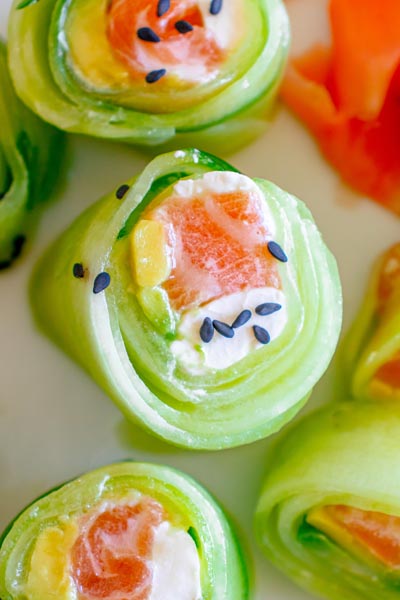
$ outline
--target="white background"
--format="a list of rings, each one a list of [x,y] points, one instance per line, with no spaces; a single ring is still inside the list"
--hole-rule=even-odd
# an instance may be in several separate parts
[[[57,235],[88,205],[139,171],[146,163],[146,157],[129,147],[76,136],[70,138],[70,161],[66,185],[56,201],[50,204],[43,216],[37,233],[23,257],[12,270],[0,274],[0,531],[23,506],[47,489],[86,471],[121,458],[130,458],[166,463],[190,473],[215,494],[234,517],[247,540],[254,564],[254,600],[306,600],[310,598],[268,564],[255,547],[252,534],[252,517],[265,466],[264,458],[270,439],[246,447],[215,453],[186,452],[154,441],[131,427],[104,393],[68,358],[34,329],[27,298],[27,284],[34,263],[48,243]],[[300,124],[280,107],[267,135],[228,160],[247,175],[267,178],[303,199],[311,209],[327,243],[337,257],[344,287],[345,326],[349,324],[359,304],[372,262],[381,251],[400,238],[399,220],[375,204],[359,197],[344,186],[320,156],[312,140]],[[314,16],[313,8],[324,5],[320,0],[290,0],[297,49],[313,34],[322,35],[327,30],[320,15]],[[309,406],[330,398],[332,376],[328,373],[318,385]],[[8,11],[12,0],[0,0],[0,34],[6,35]]]

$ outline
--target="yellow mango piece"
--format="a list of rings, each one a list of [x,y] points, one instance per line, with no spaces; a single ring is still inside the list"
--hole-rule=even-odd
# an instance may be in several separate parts
[[[114,55],[110,47],[106,33],[107,0],[87,0],[71,10],[68,22],[67,31],[71,59],[73,64],[84,79],[97,89],[107,89],[111,88],[124,89],[131,85],[131,78],[127,69]]]
[[[28,578],[25,586],[24,593],[29,600],[72,600],[75,596],[71,586],[71,581],[69,575],[69,557],[74,543],[78,536],[78,527],[74,524],[69,523],[62,527],[51,527],[41,532],[38,537],[32,554]]]
[[[131,248],[131,265],[134,278],[139,286],[144,287],[151,287],[156,286],[166,280],[170,272],[170,267],[167,249],[165,230],[163,224],[157,221],[143,219],[137,223],[131,234],[130,240]]]

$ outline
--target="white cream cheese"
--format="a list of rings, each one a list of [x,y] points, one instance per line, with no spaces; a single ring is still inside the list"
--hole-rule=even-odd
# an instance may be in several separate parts
[[[244,14],[244,5],[247,0],[233,0],[225,1],[220,12],[216,15],[210,14],[210,0],[198,0],[198,5],[203,17],[205,29],[212,34],[219,47],[224,50],[232,49],[239,41],[243,34],[243,32],[246,27],[246,19],[243,20]]]
[[[229,367],[245,357],[253,351],[264,346],[255,338],[253,326],[257,325],[267,330],[269,334],[271,342],[279,336],[287,321],[287,313],[285,297],[282,291],[269,287],[264,287],[231,294],[210,302],[197,309],[186,311],[177,329],[181,339],[174,341],[171,345],[171,350],[181,366],[194,375],[201,375],[212,369],[220,370]],[[201,340],[199,332],[204,319],[208,317],[212,320],[218,320],[231,325],[240,312],[246,309],[251,310],[252,314],[251,319],[242,326],[234,330],[235,334],[233,338],[227,338],[215,331],[212,339],[209,343],[205,343]],[[269,315],[261,316],[254,311],[256,307],[266,302],[280,304],[281,308]]]
[[[152,589],[148,600],[201,600],[200,563],[198,552],[193,539],[186,531],[173,527],[169,522],[165,521],[156,528],[155,532],[152,555],[153,570]]]

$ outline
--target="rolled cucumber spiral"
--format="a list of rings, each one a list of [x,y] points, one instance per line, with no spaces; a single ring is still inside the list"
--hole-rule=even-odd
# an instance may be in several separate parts
[[[58,176],[60,159],[63,151],[63,134],[39,119],[20,102],[15,93],[7,66],[7,48],[0,39],[0,214],[0,269],[8,268],[19,255],[29,233],[35,208],[48,197]]]
[[[319,597],[334,600],[394,600],[399,597],[400,535],[400,482],[398,465],[400,453],[400,410],[398,404],[388,402],[384,408],[374,400],[359,400],[328,406],[305,418],[279,439],[268,463],[267,473],[256,512],[255,527],[259,543],[268,558],[298,584]]]
[[[397,243],[380,256],[373,269],[367,290],[361,306],[340,350],[338,364],[340,370],[349,386],[350,393],[356,398],[367,397],[391,402],[400,400],[400,243]]]
[[[247,572],[240,546],[223,511],[209,493],[191,478],[170,467],[146,463],[124,462],[103,467],[83,475],[42,496],[25,509],[9,526],[0,540],[0,593],[2,600],[71,600],[130,597],[134,600],[241,600],[248,598]]]
[[[338,339],[341,321],[341,291],[336,265],[307,209],[301,202],[269,182],[244,176],[224,161],[197,150],[182,150],[155,158],[137,178],[124,183],[81,215],[41,259],[32,281],[33,310],[42,329],[90,373],[129,418],[157,436],[176,445],[190,448],[217,449],[253,442],[279,429],[304,405],[312,389],[328,365]]]
[[[289,41],[288,20],[282,0],[157,0],[24,0],[15,0],[10,17],[10,63],[17,92],[26,104],[44,119],[60,129],[147,146],[170,146],[194,145],[217,152],[230,151],[264,131],[269,109],[276,95],[286,61]]]

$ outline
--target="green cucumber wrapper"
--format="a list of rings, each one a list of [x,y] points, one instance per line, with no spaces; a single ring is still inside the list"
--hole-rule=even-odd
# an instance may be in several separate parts
[[[22,104],[17,97],[13,88],[7,66],[6,47],[0,40],[0,206],[0,268],[7,268],[18,255],[30,225],[32,214],[37,205],[46,200],[54,186],[59,170],[59,164],[63,150],[63,134],[39,119]]]
[[[83,475],[51,491],[28,506],[11,524],[0,539],[0,596],[2,600],[21,600],[26,597],[22,592],[29,570],[30,559],[38,534],[46,528],[62,523],[69,517],[78,517],[105,500],[121,499],[132,491],[138,491],[159,501],[171,515],[182,515],[183,520],[189,523],[189,530],[199,551],[202,596],[203,600],[246,600],[248,596],[248,581],[246,567],[239,543],[222,509],[208,492],[193,479],[181,472],[170,467],[147,463],[139,463],[127,461],[103,467]]]
[[[191,144],[217,153],[230,152],[250,141],[265,129],[267,115],[276,95],[286,62],[289,43],[289,25],[287,16],[282,0],[251,0],[263,20],[262,39],[255,39],[254,44],[259,44],[259,50],[253,63],[249,65],[237,64],[236,74],[228,83],[197,105],[171,113],[157,114],[135,110],[118,103],[118,98],[107,98],[90,90],[77,78],[69,61],[65,43],[64,24],[72,5],[78,5],[83,0],[44,0],[28,3],[24,8],[18,8],[21,0],[15,0],[11,13],[9,29],[10,47],[10,62],[15,86],[19,95],[29,107],[47,121],[64,130],[148,146],[161,146],[164,150]]]
[[[260,179],[255,180],[263,193],[276,225],[276,236],[287,252],[289,261],[278,265],[287,304],[288,320],[280,336],[271,343],[253,352],[242,360],[221,371],[211,369],[204,375],[191,375],[176,365],[166,336],[159,333],[145,316],[134,294],[127,292],[133,283],[129,263],[128,232],[151,199],[181,177],[198,176],[210,171],[235,170],[230,165],[208,154],[193,149],[159,156],[153,160],[138,178],[130,182],[131,188],[121,201],[112,193],[87,210],[48,251],[40,262],[32,280],[32,297],[34,312],[40,325],[46,333],[89,372],[129,418],[157,436],[178,446],[201,449],[217,449],[245,444],[263,438],[283,426],[305,403],[313,387],[327,367],[337,342],[341,323],[341,290],[335,261],[323,242],[309,211],[299,200],[270,183]],[[103,293],[92,293],[94,277],[104,270],[111,275],[111,284]],[[73,263],[80,263],[88,270],[83,280],[72,277]]]
[[[379,281],[383,265],[391,251],[390,250],[379,258],[373,268],[367,289],[358,312],[338,352],[338,369],[341,374],[341,380],[349,386],[349,391],[355,398],[364,397],[377,398],[379,393],[370,385],[373,378],[379,368],[400,352],[400,288],[398,284],[383,308],[379,310]],[[385,398],[391,400],[390,395]]]
[[[326,407],[303,419],[278,440],[267,466],[267,473],[255,517],[256,536],[261,547],[271,561],[301,586],[321,597],[336,600],[396,600],[400,593],[400,578],[398,573],[388,571],[376,561],[363,562],[306,522],[305,517],[315,507],[338,504],[400,516],[400,408],[398,404],[389,404],[384,408],[368,399]]]

